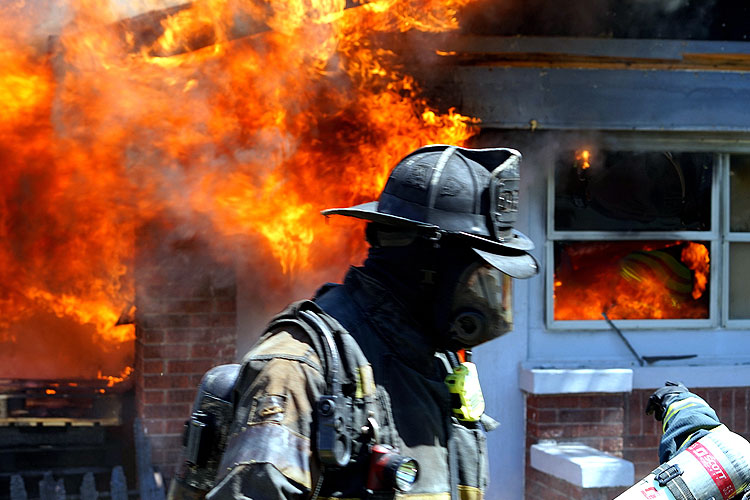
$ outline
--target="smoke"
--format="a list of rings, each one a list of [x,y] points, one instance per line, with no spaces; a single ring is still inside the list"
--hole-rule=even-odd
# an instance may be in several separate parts
[[[460,18],[463,33],[470,34],[513,36],[562,36],[658,39],[740,39],[742,34],[729,32],[721,23],[736,22],[737,10],[746,8],[733,5],[729,0],[709,0],[705,1],[687,0],[571,0],[564,2],[554,2],[547,0],[527,0],[523,1],[500,2],[486,1],[471,4],[462,11]]]

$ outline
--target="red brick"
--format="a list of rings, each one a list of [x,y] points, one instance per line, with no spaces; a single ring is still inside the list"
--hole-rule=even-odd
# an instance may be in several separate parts
[[[527,423],[527,432],[532,436],[538,439],[555,439],[564,437],[564,433],[562,429],[559,425],[544,425],[531,423]]]
[[[731,429],[735,428],[734,417],[734,390],[730,389],[726,389],[721,392],[720,399],[720,406],[715,409],[721,422]]]
[[[136,371],[132,376],[134,385],[136,389],[136,393],[142,392],[145,388],[145,374],[141,371]]]
[[[218,299],[214,300],[214,311],[222,313],[235,313],[237,309],[236,302],[237,301],[233,298],[229,299]]]
[[[207,358],[216,359],[221,356],[222,351],[226,347],[212,343],[202,343],[192,345],[190,349],[190,357],[194,359],[197,358]]]
[[[145,408],[145,404],[142,399],[143,389],[140,387],[136,386],[135,391],[136,398],[135,399],[135,406],[137,415],[142,415],[143,408]]]
[[[184,328],[190,326],[190,316],[182,314],[142,314],[139,321],[142,323],[143,327],[148,329],[159,328],[167,329],[174,328]]]
[[[655,468],[658,464],[658,451],[655,447],[654,449],[635,449],[627,450],[624,455],[626,459],[633,462],[646,463],[654,463]]]
[[[144,376],[144,388],[149,389],[177,389],[198,387],[190,376],[182,374],[180,375],[168,375],[148,375]]]
[[[578,500],[579,494],[574,491],[560,491],[560,489],[566,490],[565,486],[557,487],[559,480],[530,467],[526,467],[526,480],[525,497],[530,498],[546,500]]]
[[[573,441],[581,443],[585,445],[601,451],[605,451],[609,453],[617,454],[619,457],[621,454],[621,438],[615,438],[593,437],[584,436],[582,437],[573,439]],[[609,446],[613,449],[608,449],[607,446]]]
[[[204,359],[200,360],[185,360],[167,361],[167,373],[188,373],[192,374],[196,373],[203,374],[215,365],[215,361],[210,359]]]
[[[749,430],[747,425],[748,401],[746,388],[740,388],[735,391],[734,425],[733,430],[740,433],[746,432]]]
[[[160,360],[167,359],[187,359],[190,350],[190,346],[186,344],[164,344],[162,345],[145,346],[143,352],[144,359],[156,359]]]
[[[176,419],[170,419],[164,420],[165,426],[164,434],[183,434],[185,427],[185,421],[189,418],[186,414],[184,418]]]
[[[658,465],[658,463],[654,464],[655,463],[634,463],[635,478],[638,480],[650,474]]]
[[[624,420],[624,408],[608,408],[601,410],[601,414],[600,421],[604,423],[622,423]]]
[[[142,394],[142,401],[146,404],[160,404],[165,402],[165,390],[145,390]]]
[[[652,435],[640,435],[638,436],[627,436],[624,442],[624,446],[629,449],[632,448],[634,449],[639,448],[655,449],[659,446],[660,436]]]
[[[627,419],[627,432],[632,435],[639,435],[643,432],[642,423],[642,417],[645,410],[645,406],[643,402],[644,401],[640,393],[634,392],[630,397],[626,398],[625,407]]]
[[[144,409],[144,418],[161,419],[186,418],[190,412],[190,404],[163,404],[161,405],[147,405]],[[164,424],[164,431],[166,428],[166,424]]]
[[[203,313],[210,313],[213,309],[213,301],[209,299],[195,299],[189,300],[182,299],[170,301],[165,305],[165,312],[170,313],[184,314]]]
[[[237,355],[236,346],[237,345],[231,344],[224,347],[221,351],[219,355],[216,359],[217,363],[231,363],[236,362]]]
[[[214,313],[212,314],[193,314],[188,317],[188,323],[184,326],[197,327],[235,327],[237,323],[236,313]]]
[[[165,338],[165,334],[164,330],[151,328],[143,328],[136,330],[141,334],[136,336],[145,344],[159,344],[164,342]]]
[[[540,404],[543,399],[543,396],[536,395],[532,394],[525,394],[525,404],[527,408],[539,408],[543,405]]]
[[[642,419],[642,435],[655,435],[660,437],[662,433],[662,422],[656,421],[652,416],[643,414]]]
[[[564,427],[566,437],[575,437],[575,438],[588,436],[611,437],[618,437],[622,435],[623,427],[622,423],[617,423],[608,425],[604,424],[590,425],[576,424]]]
[[[596,488],[584,489],[582,495],[581,500],[609,500],[615,498],[629,488],[627,487],[614,487],[612,488]]]
[[[605,437],[601,439],[601,443],[596,448],[602,451],[616,455],[622,457],[623,452],[624,450],[623,439],[619,437]]]
[[[192,403],[195,399],[197,393],[196,389],[191,388],[189,389],[182,389],[170,390],[166,391],[166,403]]]
[[[144,430],[147,435],[152,435],[163,434],[166,429],[166,421],[159,419],[144,419],[143,422]]]
[[[721,395],[722,391],[719,389],[713,389],[691,388],[692,391],[702,397],[710,406],[716,410],[720,410],[721,406]]]
[[[566,498],[574,498],[578,499],[581,498],[582,492],[582,488],[563,480],[540,471],[536,471],[537,475],[537,481],[548,486],[549,488]]]
[[[146,373],[151,374],[160,374],[164,372],[165,361],[158,359],[142,359],[141,366],[136,368],[142,370]]]
[[[590,394],[586,395],[563,395],[547,396],[542,407],[553,408],[581,409],[600,408],[618,408],[623,406],[623,398],[619,396],[596,394]]]
[[[220,340],[218,339],[231,338],[231,335],[225,335],[223,332],[208,328],[188,328],[184,329],[166,331],[166,342],[171,344],[186,343],[205,343],[220,342]]]
[[[577,410],[561,409],[558,413],[559,421],[563,423],[585,423],[589,422],[594,423],[600,421],[601,417],[601,411],[597,409]]]
[[[149,435],[149,440],[151,444],[152,450],[171,450],[169,449],[177,450],[181,449],[181,435]]]

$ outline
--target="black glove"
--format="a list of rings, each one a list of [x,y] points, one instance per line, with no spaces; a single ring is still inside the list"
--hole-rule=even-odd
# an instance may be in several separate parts
[[[679,382],[675,382],[667,381],[663,387],[655,391],[649,398],[646,408],[646,414],[654,413],[654,418],[658,421],[662,421],[669,405],[676,395],[688,392],[688,388]]]

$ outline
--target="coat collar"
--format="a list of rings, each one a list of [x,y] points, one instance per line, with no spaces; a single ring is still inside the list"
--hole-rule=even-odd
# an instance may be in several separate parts
[[[432,338],[416,320],[405,306],[381,283],[358,268],[351,267],[344,280],[344,289],[364,316],[368,324],[395,355],[404,363],[425,374],[433,373],[435,365],[435,348]]]

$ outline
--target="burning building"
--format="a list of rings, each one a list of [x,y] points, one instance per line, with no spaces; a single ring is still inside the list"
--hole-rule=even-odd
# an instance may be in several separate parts
[[[56,463],[28,466],[52,446],[64,450],[77,441],[129,463],[134,419],[151,445],[150,462],[168,479],[177,463],[182,428],[202,373],[215,364],[236,360],[252,342],[267,318],[287,301],[311,294],[317,284],[340,277],[346,266],[363,258],[362,227],[355,222],[322,219],[318,210],[374,199],[397,159],[427,142],[516,147],[525,154],[520,228],[536,242],[541,276],[516,286],[515,332],[474,352],[485,384],[488,412],[504,425],[489,435],[492,482],[488,498],[612,496],[656,465],[657,426],[642,415],[646,395],[670,377],[701,391],[735,432],[750,432],[746,410],[750,397],[746,331],[750,321],[744,276],[748,237],[746,196],[750,122],[742,106],[747,95],[748,48],[737,20],[744,14],[716,1],[709,8],[681,1],[619,3],[574,1],[551,9],[543,2],[245,2],[220,0],[170,6],[150,3],[131,13],[124,3],[73,2],[61,11],[42,2],[9,2],[1,7],[0,148],[4,177],[0,185],[0,343],[0,485],[4,488],[11,474],[76,468],[59,455]],[[583,466],[563,453],[574,442],[579,455],[597,458]],[[614,467],[598,483],[582,479],[596,476],[596,462]]]
[[[451,110],[437,111],[421,96],[391,38],[412,28],[438,32],[456,28],[455,11],[463,3],[386,4],[225,2],[220,0],[170,6],[154,3],[126,13],[129,4],[93,2],[10,2],[3,5],[0,146],[4,177],[0,187],[0,272],[4,283],[0,292],[0,447],[3,493],[13,474],[20,474],[31,487],[45,470],[59,478],[126,465],[134,489],[133,424],[146,436],[152,452],[144,460],[168,480],[177,464],[183,426],[202,373],[216,363],[233,361],[259,334],[265,319],[295,294],[309,295],[321,280],[341,275],[348,264],[363,258],[362,227],[326,223],[319,210],[370,199],[379,192],[391,166],[404,154],[426,143],[464,143],[475,133],[474,120]],[[90,445],[72,459],[71,442]],[[118,454],[107,447],[119,442]]]

